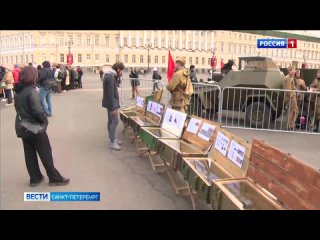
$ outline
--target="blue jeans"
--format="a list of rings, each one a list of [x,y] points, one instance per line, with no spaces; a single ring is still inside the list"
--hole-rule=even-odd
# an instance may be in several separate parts
[[[108,110],[108,130],[109,138],[111,142],[114,142],[116,138],[116,129],[119,122],[119,118],[117,113],[117,115],[113,115],[112,116],[111,111]]]
[[[45,90],[44,87],[40,87],[40,97],[41,101],[45,114],[52,114],[51,96],[51,90]]]

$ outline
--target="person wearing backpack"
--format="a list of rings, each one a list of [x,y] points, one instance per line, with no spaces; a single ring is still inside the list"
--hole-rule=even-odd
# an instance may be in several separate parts
[[[185,58],[183,57],[178,57],[175,62],[175,73],[174,73],[170,82],[167,86],[167,90],[171,92],[171,97],[169,103],[171,105],[172,109],[186,113],[189,105],[190,105],[190,100],[191,96],[193,93],[193,89],[190,77],[189,78],[189,73],[187,69],[185,69]]]
[[[58,94],[61,94],[62,90],[62,84],[61,86],[63,75],[60,69],[60,65],[59,63],[56,67],[56,69],[54,73],[54,78],[56,79],[57,83]]]

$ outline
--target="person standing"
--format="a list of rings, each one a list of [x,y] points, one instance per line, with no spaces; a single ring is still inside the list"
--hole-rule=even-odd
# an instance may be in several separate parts
[[[192,65],[190,67],[190,76],[191,82],[196,83],[198,82],[197,77],[195,71],[195,67],[196,66]]]
[[[40,87],[40,97],[44,110],[45,114],[49,117],[53,116],[52,115],[52,111],[51,94],[51,89],[45,89],[44,82],[45,80],[53,78],[53,73],[50,67],[50,63],[49,61],[45,61],[42,63],[43,69],[40,71],[38,83]]]
[[[153,83],[153,93],[156,89],[159,90],[158,80],[159,81],[161,80],[161,76],[158,72],[158,70],[155,66],[153,69],[153,77],[152,75]]]
[[[82,88],[82,81],[83,71],[80,66],[77,67],[78,77],[78,87],[81,88]]]
[[[320,89],[320,68],[317,72],[316,79],[314,79],[314,80],[310,86],[312,92],[316,92],[319,94],[312,94],[311,97],[310,102],[311,100],[311,107],[310,111],[313,111],[314,109],[315,115],[315,124],[316,128],[312,130],[314,131],[312,132],[319,132],[320,130],[320,93],[319,95]]]
[[[70,87],[70,74],[69,67],[68,64],[65,68],[65,83],[66,89],[68,92],[71,88]]]
[[[141,95],[139,94],[139,90],[138,88],[140,84],[139,77],[138,79],[138,74],[135,68],[133,67],[131,67],[131,71],[129,75],[130,80],[131,79],[132,95],[132,99],[135,99],[135,92],[137,95]]]
[[[10,69],[8,68],[5,69],[5,74],[2,80],[2,82],[5,82],[6,84],[6,86],[4,90],[5,94],[6,99],[7,97],[7,102],[6,106],[11,106],[13,105],[12,96],[12,92],[14,80],[13,75]]]
[[[19,65],[15,64],[14,67],[14,69],[12,73],[13,74],[14,82],[15,84],[19,82],[19,74],[20,70]]]
[[[123,62],[116,62],[112,67],[112,69],[108,71],[104,74],[103,85],[103,92],[102,107],[107,108],[108,114],[108,122],[109,146],[110,148],[116,150],[121,150],[120,146],[122,142],[116,139],[116,129],[119,122],[118,111],[120,107],[118,88],[117,83],[122,74],[122,72],[125,68]]]
[[[26,166],[30,177],[29,186],[36,186],[43,181],[44,178],[39,167],[37,154],[38,154],[49,178],[49,186],[65,185],[69,183],[71,179],[64,178],[55,167],[53,161],[51,145],[46,131],[48,125],[48,121],[43,109],[39,95],[39,94],[35,88],[38,75],[37,70],[30,66],[22,68],[21,73],[20,82],[15,85],[16,92],[15,103],[16,116],[15,125],[16,134],[18,138],[22,138],[22,143],[23,143]],[[43,127],[39,133],[35,134],[21,126],[22,119],[35,125],[42,125]]]
[[[60,68],[60,64],[59,63],[56,67],[56,69],[54,73],[54,78],[56,79],[57,83],[58,94],[61,94],[62,90],[62,84],[61,86],[62,80],[62,76],[63,78],[62,73]]]
[[[167,86],[166,88],[171,92],[171,96],[169,104],[170,104],[173,109],[186,113],[189,105],[190,105],[190,99],[193,92],[193,89],[190,77],[189,78],[189,73],[187,69],[185,69],[185,58],[183,57],[178,57],[176,61],[175,62],[175,71],[170,82]]]
[[[284,102],[287,110],[287,126],[288,130],[294,130],[295,124],[296,119],[298,115],[298,109],[296,91],[291,91],[296,89],[296,83],[294,79],[294,76],[296,71],[294,66],[289,66],[288,69],[288,74],[284,79],[284,84],[283,88],[287,90],[291,90],[290,92],[285,92],[285,98]]]
[[[301,77],[301,72],[300,70],[296,70],[294,77],[295,79],[296,89],[300,91],[306,91],[307,89],[305,82]],[[304,97],[304,93],[297,93],[297,104],[299,109],[299,113],[301,113],[302,109],[303,101],[305,100]]]

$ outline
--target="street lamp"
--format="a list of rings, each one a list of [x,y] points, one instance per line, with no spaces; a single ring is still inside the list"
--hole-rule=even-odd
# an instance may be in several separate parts
[[[149,68],[150,58],[150,54],[149,56],[150,49],[152,45],[151,45],[149,41],[145,46],[146,48],[147,46],[148,56],[147,62],[148,66],[147,71],[149,74]]]

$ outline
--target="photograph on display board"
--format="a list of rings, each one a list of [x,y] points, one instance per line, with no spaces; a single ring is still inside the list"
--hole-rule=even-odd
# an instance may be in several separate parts
[[[224,156],[226,156],[227,150],[229,143],[229,138],[219,131],[215,142],[215,148]]]
[[[228,153],[228,158],[239,167],[241,168],[243,164],[245,155],[245,147],[242,146],[233,140],[232,139]]]
[[[137,103],[136,101],[137,106],[142,107],[144,107],[144,98],[137,96],[137,101],[136,99]]]
[[[202,126],[202,127],[199,133],[198,132],[198,136],[206,141],[210,142],[209,141],[212,136],[216,127],[207,123],[204,123]]]
[[[153,113],[159,117],[161,117],[162,114],[164,109],[164,106],[160,104],[157,104],[157,106],[155,110],[155,113]]]
[[[191,133],[196,134],[198,131],[202,121],[200,119],[192,118],[191,119],[186,130],[187,131]]]

